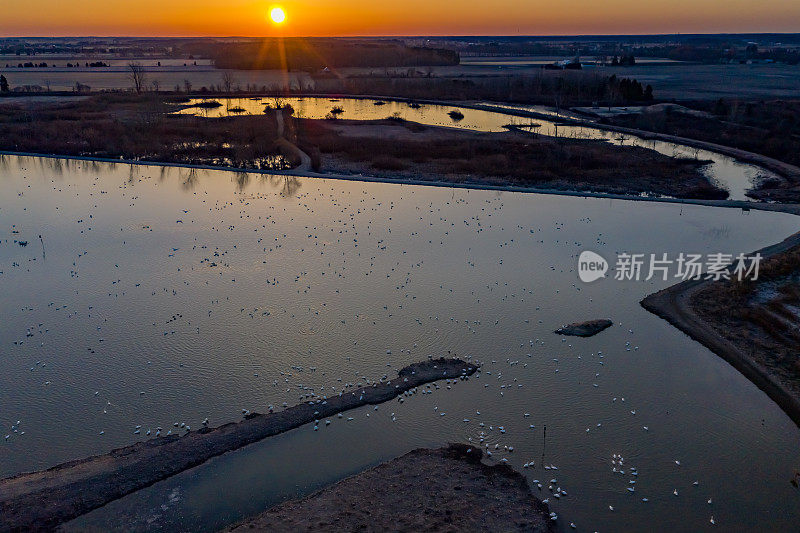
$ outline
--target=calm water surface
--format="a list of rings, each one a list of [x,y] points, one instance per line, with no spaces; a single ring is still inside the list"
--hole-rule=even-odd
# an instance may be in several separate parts
[[[800,219],[789,215],[704,207],[257,175],[5,156],[0,159],[0,423],[0,476],[38,469],[146,439],[146,431],[183,422],[197,429],[207,416],[212,426],[241,419],[242,408],[259,411],[338,391],[363,377],[378,378],[425,357],[453,354],[483,361],[481,376],[435,393],[354,411],[315,432],[310,425],[226,455],[77,519],[68,529],[215,530],[288,497],[299,495],[419,446],[486,440],[494,454],[543,484],[542,499],[552,477],[569,495],[549,503],[566,524],[573,520],[581,531],[657,530],[696,531],[711,527],[711,515],[725,531],[795,531],[800,520],[800,493],[788,483],[800,465],[800,431],[764,394],[718,357],[639,306],[639,299],[673,281],[579,283],[574,269],[579,251],[591,248],[612,260],[616,252],[750,252],[799,230]],[[596,337],[563,339],[551,331],[565,322],[609,316],[616,325]],[[625,475],[614,471],[613,454],[623,455]]]
[[[702,169],[711,179],[728,191],[732,200],[747,200],[746,193],[758,179],[776,176],[772,173],[754,165],[739,162],[732,158],[712,152],[678,144],[644,139],[633,135],[625,135],[585,126],[564,125],[562,117],[576,117],[544,106],[501,104],[489,102],[472,102],[504,109],[511,113],[518,111],[536,112],[552,117],[552,120],[526,118],[497,112],[452,106],[444,106],[424,104],[414,107],[405,102],[351,98],[336,99],[307,97],[303,98],[228,98],[214,99],[224,105],[215,109],[186,108],[176,112],[182,114],[196,114],[212,118],[245,114],[257,115],[263,113],[266,105],[274,107],[284,104],[291,105],[297,117],[312,119],[325,119],[335,106],[343,111],[337,116],[342,119],[361,120],[379,120],[394,116],[422,124],[433,126],[451,127],[476,131],[496,132],[507,131],[507,125],[514,125],[540,135],[563,138],[603,140],[616,145],[632,145],[654,150],[666,156],[693,158],[711,162]],[[456,109],[464,115],[463,119],[455,120],[447,114]],[[194,99],[189,102],[194,105],[208,100]]]

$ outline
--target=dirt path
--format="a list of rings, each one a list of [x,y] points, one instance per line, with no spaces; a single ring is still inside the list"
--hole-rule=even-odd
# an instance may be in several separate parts
[[[282,532],[309,531],[371,531],[375,532],[430,531],[473,531],[546,533],[557,530],[548,507],[533,495],[524,476],[505,465],[486,465],[481,462],[481,449],[462,444],[453,444],[443,449],[418,449],[386,463],[348,478],[301,499],[288,501],[228,529],[233,532],[258,531]]]
[[[688,280],[647,296],[640,303],[647,310],[666,320],[728,362],[763,391],[784,410],[795,423],[800,427],[800,399],[780,383],[769,371],[758,364],[747,354],[723,337],[709,324],[695,313],[691,305],[692,296],[702,289],[715,282],[709,280]],[[758,251],[765,259],[800,245],[800,231],[774,245],[768,246]]]
[[[311,157],[285,137],[285,126],[283,112],[279,110],[275,113],[276,118],[278,139],[275,143],[282,146],[288,151],[294,154],[299,158],[300,162],[296,167],[291,170],[302,173],[307,173],[312,172]]]
[[[244,421],[188,432],[182,436],[174,435],[147,440],[97,456],[65,463],[43,471],[28,473],[0,480],[0,531],[26,531],[51,530],[59,524],[204,462],[211,458],[301,426],[364,405],[382,403],[418,386],[442,379],[463,379],[477,371],[478,366],[456,359],[439,359],[412,364],[400,370],[396,379],[380,382],[328,398],[297,405],[280,412],[248,415]]]

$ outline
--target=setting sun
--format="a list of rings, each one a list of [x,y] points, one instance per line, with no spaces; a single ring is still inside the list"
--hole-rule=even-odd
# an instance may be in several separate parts
[[[286,17],[283,9],[279,7],[273,7],[270,12],[270,17],[272,21],[276,24],[280,24],[284,22]]]
[[[346,532],[524,530],[534,533],[611,530],[631,533],[800,531],[800,0],[0,0],[0,416],[0,533],[69,529],[100,531],[317,531],[329,523]]]

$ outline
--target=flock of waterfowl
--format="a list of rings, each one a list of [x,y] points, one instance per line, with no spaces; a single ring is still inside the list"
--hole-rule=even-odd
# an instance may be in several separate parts
[[[18,159],[18,178],[0,181],[3,198],[13,190],[13,201],[0,203],[0,229],[20,232],[0,236],[0,283],[12,287],[3,300],[11,319],[2,326],[3,404],[4,476],[140,440],[184,432],[258,412],[271,411],[365,387],[408,362],[450,354],[483,363],[477,378],[454,389],[455,379],[410,390],[389,407],[374,406],[315,422],[307,430],[318,433],[337,422],[370,417],[401,425],[414,416],[444,440],[466,440],[484,448],[489,460],[509,463],[522,470],[555,511],[570,518],[570,526],[591,531],[587,516],[633,509],[621,496],[672,510],[664,495],[680,500],[694,483],[694,500],[713,502],[703,483],[694,482],[704,471],[696,457],[686,468],[682,485],[658,481],[652,471],[665,471],[664,446],[658,442],[668,421],[624,367],[639,364],[654,348],[652,340],[636,335],[633,304],[620,313],[574,276],[572,259],[583,246],[612,251],[608,228],[595,221],[606,208],[598,204],[576,217],[549,199],[538,202],[534,212],[520,200],[496,193],[306,180],[288,194],[285,178],[155,169]],[[622,318],[595,339],[568,340],[551,332],[561,324],[604,309]],[[48,246],[46,259],[37,247],[13,244],[43,234]],[[626,448],[635,450],[637,467],[628,467]],[[585,509],[581,520],[574,518],[572,500]],[[592,472],[592,481],[584,485],[579,465]],[[588,494],[606,494],[606,500],[587,501]],[[649,477],[648,489],[640,488],[639,477]],[[62,444],[48,450],[58,434]]]

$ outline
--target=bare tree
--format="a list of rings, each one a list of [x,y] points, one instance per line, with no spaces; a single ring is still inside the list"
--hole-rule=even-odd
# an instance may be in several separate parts
[[[234,76],[231,72],[226,70],[222,73],[221,77],[222,83],[226,93],[230,93],[235,82]]]
[[[146,85],[146,74],[143,66],[137,62],[132,62],[128,64],[129,73],[128,71],[128,77],[131,82],[136,93],[139,94],[143,91]]]

